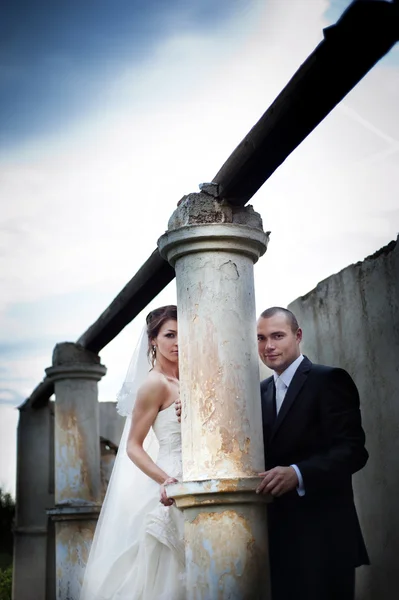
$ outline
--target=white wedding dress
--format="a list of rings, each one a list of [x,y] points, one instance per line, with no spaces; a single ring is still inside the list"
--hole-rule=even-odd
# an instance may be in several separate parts
[[[130,481],[125,481],[125,489],[118,483],[118,489],[112,489],[112,477],[109,484],[107,514],[100,516],[98,529],[101,522],[101,534],[95,536],[82,590],[80,600],[183,600],[185,596],[185,558],[183,534],[184,530],[183,513],[174,505],[165,508],[160,502],[159,485],[142,473],[137,479],[137,469],[132,463],[131,470],[135,469],[134,477],[136,489],[129,489]],[[159,412],[153,425],[153,430],[159,444],[158,456],[156,462],[168,475],[180,480],[182,475],[180,423],[176,419],[174,404]],[[120,450],[126,454],[120,458],[129,461],[125,451],[128,428],[126,427],[121,441]],[[128,480],[127,463],[122,466],[125,470],[123,479]],[[126,514],[125,522],[120,526],[120,514]]]

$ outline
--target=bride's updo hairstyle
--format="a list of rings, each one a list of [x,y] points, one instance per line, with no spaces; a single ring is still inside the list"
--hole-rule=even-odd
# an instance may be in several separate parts
[[[153,367],[155,362],[156,354],[155,346],[152,346],[151,341],[158,336],[160,330],[164,323],[169,320],[177,320],[177,306],[173,305],[168,305],[166,306],[155,309],[148,314],[146,318],[148,342],[148,346],[147,355],[151,360]]]

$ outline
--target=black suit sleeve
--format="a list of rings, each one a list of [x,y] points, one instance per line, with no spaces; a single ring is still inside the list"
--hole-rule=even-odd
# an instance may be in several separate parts
[[[302,475],[306,492],[316,491],[325,487],[330,488],[340,484],[343,480],[347,480],[354,473],[364,467],[368,459],[368,453],[365,447],[365,435],[362,427],[359,403],[359,395],[355,384],[347,372],[341,369],[333,369],[325,377],[325,382],[320,395],[320,409],[322,430],[325,437],[327,451],[313,455],[306,459],[297,463]]]

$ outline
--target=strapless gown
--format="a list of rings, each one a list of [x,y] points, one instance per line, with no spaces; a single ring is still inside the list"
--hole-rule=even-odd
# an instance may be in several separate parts
[[[146,476],[139,492],[140,496],[139,509],[132,502],[132,510],[136,511],[127,525],[130,530],[123,533],[124,540],[120,542],[123,549],[119,555],[110,558],[110,564],[106,565],[106,561],[102,560],[100,570],[106,572],[98,572],[97,586],[83,586],[81,600],[182,600],[186,597],[184,576],[185,566],[185,556],[183,535],[184,531],[183,513],[174,505],[165,508],[159,501],[159,485]],[[153,426],[159,445],[159,450],[156,462],[167,474],[180,480],[182,476],[181,447],[181,436],[180,427],[175,414],[174,403],[167,408],[159,412]]]

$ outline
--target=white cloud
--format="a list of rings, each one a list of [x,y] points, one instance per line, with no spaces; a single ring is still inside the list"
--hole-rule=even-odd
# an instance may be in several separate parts
[[[286,2],[271,2],[253,34],[233,50],[237,32],[246,28],[241,21],[233,22],[223,39],[208,39],[206,35],[193,37],[177,36],[167,41],[144,71],[124,68],[121,78],[116,77],[114,85],[122,101],[117,103],[115,89],[104,96],[115,101],[114,105],[98,107],[91,119],[77,124],[73,132],[69,131],[66,140],[35,139],[34,147],[21,158],[3,161],[4,176],[0,185],[6,208],[0,218],[0,225],[3,229],[3,255],[0,259],[1,270],[6,276],[2,304],[60,293],[103,282],[124,283],[155,247],[155,240],[164,229],[175,204],[184,193],[196,190],[199,182],[210,178],[278,91],[320,37],[320,18],[327,2],[313,2],[311,10],[296,9],[285,12]],[[291,52],[283,52],[293,27],[306,23],[306,16],[311,20],[307,24],[307,35],[297,36]],[[148,108],[139,100],[147,98]],[[127,105],[126,99],[132,98],[132,106]]]

